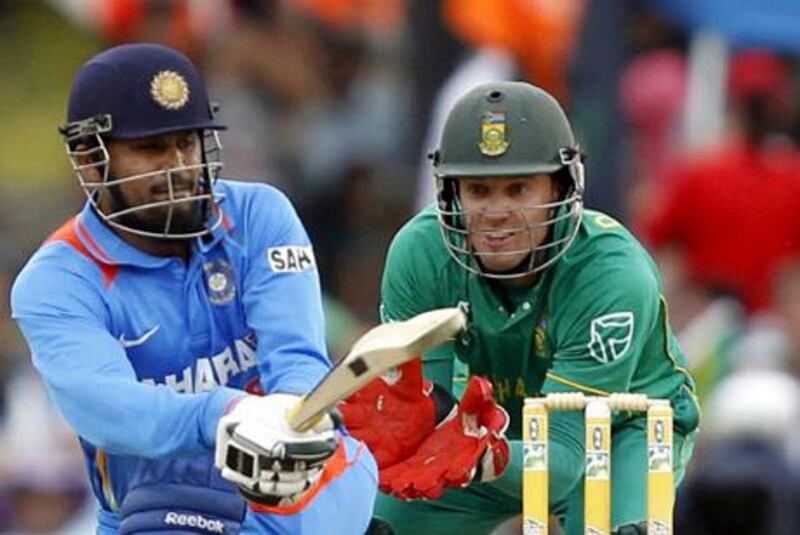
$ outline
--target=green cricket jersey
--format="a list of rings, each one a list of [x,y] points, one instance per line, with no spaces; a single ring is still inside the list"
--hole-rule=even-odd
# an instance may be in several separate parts
[[[659,398],[692,398],[694,386],[684,357],[668,324],[667,304],[661,294],[661,280],[654,262],[634,237],[618,222],[603,213],[587,210],[574,243],[556,263],[542,273],[531,289],[508,291],[497,282],[465,271],[450,255],[444,243],[434,206],[430,206],[407,223],[395,237],[389,251],[383,279],[381,313],[384,321],[406,319],[427,310],[467,303],[470,314],[469,328],[454,343],[425,355],[425,376],[456,391],[467,373],[489,377],[494,384],[496,400],[506,408],[511,417],[508,437],[519,438],[523,398],[558,391],[580,391],[600,395],[612,392],[636,392]],[[676,403],[675,429],[685,434],[697,427],[698,417],[696,403]],[[616,415],[616,421],[629,415]]]

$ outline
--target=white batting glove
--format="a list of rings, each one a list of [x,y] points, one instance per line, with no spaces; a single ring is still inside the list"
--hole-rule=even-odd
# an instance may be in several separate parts
[[[334,422],[330,416],[326,416],[311,430],[304,432],[296,432],[288,425],[285,414],[300,400],[299,396],[287,394],[273,394],[262,397],[248,396],[238,402],[231,412],[220,419],[217,429],[215,464],[221,471],[222,477],[238,485],[241,492],[249,501],[272,506],[286,506],[295,503],[322,475],[325,461],[333,455],[337,447]]]

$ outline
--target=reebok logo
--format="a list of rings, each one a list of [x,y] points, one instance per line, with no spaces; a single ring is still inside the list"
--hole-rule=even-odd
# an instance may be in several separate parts
[[[218,533],[223,534],[226,530],[223,522],[219,520],[207,518],[199,514],[183,514],[171,511],[167,513],[164,519],[164,523],[168,525],[194,527],[212,533]]]

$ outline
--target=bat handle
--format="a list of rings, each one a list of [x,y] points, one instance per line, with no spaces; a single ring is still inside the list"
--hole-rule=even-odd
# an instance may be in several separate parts
[[[292,429],[299,432],[304,432],[311,428],[317,419],[315,418],[307,419],[306,421],[298,420],[298,416],[304,404],[305,398],[303,397],[285,413],[285,418]]]
[[[307,398],[303,397],[292,407],[286,412],[285,417],[291,428],[298,432],[304,432],[308,431],[317,425],[324,417],[326,413],[324,411],[316,414],[311,415],[301,419],[300,416]]]
[[[301,420],[299,419],[299,415],[303,407],[305,401],[305,397],[300,399],[297,403],[286,412],[285,417],[288,423],[292,429],[298,432],[305,432],[310,430],[316,426],[327,414],[332,418],[335,427],[340,427],[343,423],[343,418],[341,413],[337,409],[332,409],[328,411],[324,411]]]

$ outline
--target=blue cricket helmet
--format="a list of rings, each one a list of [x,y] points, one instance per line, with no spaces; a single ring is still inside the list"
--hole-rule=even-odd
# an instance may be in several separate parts
[[[165,46],[147,43],[132,43],[111,48],[93,57],[80,69],[72,86],[67,112],[67,123],[59,128],[65,140],[68,155],[81,186],[99,216],[115,228],[151,238],[176,239],[192,238],[208,234],[221,224],[223,215],[212,188],[221,167],[221,145],[217,132],[227,127],[216,122],[203,80],[190,60],[182,54]],[[110,139],[125,140],[157,136],[180,131],[196,131],[201,141],[202,162],[121,177],[111,172],[111,156],[105,142]],[[120,188],[134,180],[157,184],[167,183],[170,198],[132,204],[122,195]],[[174,193],[177,177],[192,175],[197,184],[193,193],[186,197]],[[104,195],[111,195],[111,201],[100,203]],[[186,206],[191,206],[193,215],[186,216]]]
[[[219,130],[227,128],[215,121],[204,83],[193,64],[182,54],[165,46],[147,43],[123,44],[107,50],[90,59],[80,70],[73,84],[68,104],[67,121],[73,123],[105,115],[111,117],[110,130],[104,133],[110,138],[127,139],[144,137],[182,130]]]

